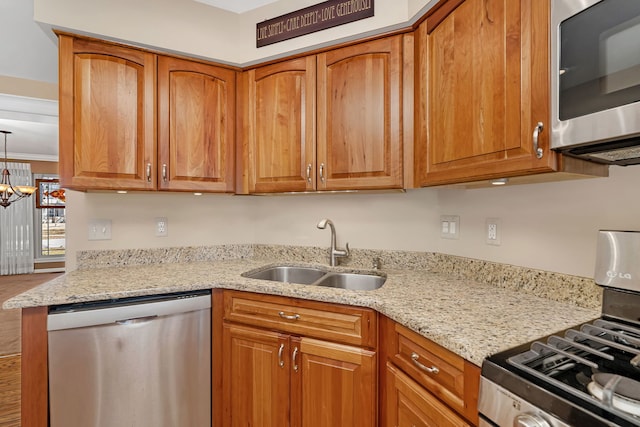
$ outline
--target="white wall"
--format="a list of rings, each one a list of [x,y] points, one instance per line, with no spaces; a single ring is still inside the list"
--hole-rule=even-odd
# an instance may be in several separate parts
[[[242,14],[228,12],[191,0],[34,0],[34,17],[36,21],[60,29],[107,38],[232,64],[246,64],[316,46],[331,44],[339,39],[374,32],[387,27],[404,24],[414,16],[409,14],[409,1],[413,12],[435,0],[376,0],[374,17],[336,27],[261,48],[256,48],[255,32],[257,23],[318,3],[318,0],[282,0]]]
[[[640,199],[638,195],[640,167],[613,167],[608,178],[471,190],[429,189],[412,190],[406,193],[275,196],[231,196],[209,195],[198,197],[185,194],[150,194],[70,193],[68,199],[68,269],[74,269],[76,250],[140,248],[238,243],[263,243],[324,246],[329,244],[329,231],[317,229],[315,225],[321,218],[330,217],[336,225],[340,246],[347,240],[352,248],[389,249],[433,251],[588,277],[593,275],[597,229],[640,230]],[[107,218],[113,221],[113,240],[91,242],[87,240],[89,218]],[[441,214],[461,216],[460,240],[441,239],[439,235],[439,218]],[[501,218],[502,246],[487,246],[483,237],[486,217]],[[154,236],[153,219],[159,216],[168,216],[169,238]]]
[[[70,193],[68,197],[68,268],[75,269],[75,251],[87,249],[120,249],[258,242],[303,245],[328,245],[328,231],[314,228],[319,219],[330,216],[336,224],[341,245],[348,240],[352,247],[434,251],[590,277],[593,272],[596,231],[601,228],[640,230],[640,200],[637,189],[640,178],[640,167],[614,168],[610,178],[476,190],[421,189],[402,194],[366,194],[258,197],[205,195],[199,198],[185,194],[148,194]],[[418,11],[431,4],[434,0],[376,0],[376,17],[258,49],[255,48],[255,23],[316,3],[311,0],[283,0],[255,11],[240,15],[229,13],[189,0],[34,0],[34,16],[37,21],[68,29],[233,63],[243,63],[406,22]],[[88,242],[88,221],[92,218],[107,218],[113,221],[113,240]],[[439,237],[439,218],[441,214],[461,215],[460,240],[444,240]],[[495,247],[484,244],[484,227],[487,216],[501,218],[502,246]],[[169,220],[169,237],[159,238],[154,236],[153,217],[166,216]]]

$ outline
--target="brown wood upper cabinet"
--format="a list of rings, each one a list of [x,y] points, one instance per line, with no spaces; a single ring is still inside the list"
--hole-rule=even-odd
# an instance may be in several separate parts
[[[402,86],[403,36],[399,35],[358,44],[251,70],[244,73],[239,96],[245,103],[241,108],[243,120],[240,127],[245,176],[238,188],[239,193],[248,193],[395,188],[403,188],[402,152]]]
[[[79,189],[125,189],[150,190],[155,188],[155,155],[156,139],[155,127],[156,107],[155,72],[156,60],[155,55],[140,50],[89,40],[59,35],[59,86],[60,96],[59,105],[60,123],[59,127],[60,155],[59,167],[61,184],[66,188]]]
[[[150,52],[111,43],[59,34],[60,86],[60,177],[62,185],[68,188],[82,190],[104,189],[232,192],[234,188],[235,100],[235,71],[198,62],[157,55]]]
[[[420,150],[416,149],[417,170],[422,172],[422,185],[436,185],[544,172],[557,170],[559,156],[549,150],[549,2],[534,0],[445,0],[443,6],[418,27],[416,39],[417,50],[416,113],[416,139],[427,144]],[[542,149],[542,157],[538,156],[534,144],[534,131],[539,121],[545,126],[538,134],[538,147]]]
[[[163,190],[173,190],[219,192],[234,192],[235,96],[235,71],[207,64],[165,56],[158,56],[158,158],[159,172],[158,187]]]

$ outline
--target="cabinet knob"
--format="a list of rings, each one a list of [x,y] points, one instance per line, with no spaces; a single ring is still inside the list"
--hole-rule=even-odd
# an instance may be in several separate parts
[[[543,149],[539,147],[539,136],[542,131],[543,131],[544,127],[543,123],[542,122],[538,122],[534,129],[533,134],[533,147],[537,158],[540,159],[543,157]]]

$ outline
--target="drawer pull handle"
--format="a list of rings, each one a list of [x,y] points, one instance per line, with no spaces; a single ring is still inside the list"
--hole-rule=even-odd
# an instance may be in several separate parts
[[[298,373],[299,367],[296,360],[297,359],[298,351],[299,351],[297,345],[294,349],[292,357],[293,365],[293,370]]]
[[[288,320],[297,320],[301,317],[300,316],[299,314],[289,315],[286,314],[282,311],[281,311],[278,313],[281,318]]]
[[[308,183],[310,183],[312,182],[311,175],[312,166],[310,162],[307,166],[306,173],[306,178]]]
[[[412,351],[411,358],[412,360],[415,366],[416,366],[420,369],[428,373],[437,374],[439,373],[439,369],[435,366],[429,367],[426,366],[420,362],[419,361],[419,357],[420,357],[417,353],[413,352]]]
[[[283,353],[284,349],[284,344],[280,344],[280,346],[278,352],[279,367],[283,368],[284,366],[284,361],[282,358]]]

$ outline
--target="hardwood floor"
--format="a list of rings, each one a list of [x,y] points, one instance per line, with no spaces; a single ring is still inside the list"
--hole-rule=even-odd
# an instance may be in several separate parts
[[[21,342],[20,338],[21,326],[21,310],[17,309],[9,310],[0,309],[0,427],[20,427],[20,392]],[[6,276],[0,276],[0,306],[6,300],[16,295],[59,276],[63,273],[43,273],[37,274]]]
[[[0,356],[0,426],[7,427],[20,427],[20,402],[21,398],[20,387],[20,376],[21,360],[20,353],[8,356]]]
[[[8,310],[4,310],[0,309],[0,356],[20,353],[20,309]],[[0,306],[6,300],[16,295],[59,276],[62,273],[40,273],[38,274],[15,275],[9,276],[0,276]]]

